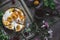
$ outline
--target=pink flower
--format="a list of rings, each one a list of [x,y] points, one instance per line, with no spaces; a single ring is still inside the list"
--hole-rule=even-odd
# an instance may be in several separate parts
[[[49,26],[48,22],[43,23],[48,27],[49,27]]]

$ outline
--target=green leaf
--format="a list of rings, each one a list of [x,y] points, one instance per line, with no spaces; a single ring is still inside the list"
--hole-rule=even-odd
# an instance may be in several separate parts
[[[49,5],[48,0],[44,0],[44,6],[48,6]]]
[[[0,26],[2,26],[2,21],[3,13],[5,12],[1,11],[0,12]]]
[[[53,0],[49,0],[49,6],[51,9],[55,9],[55,4]]]

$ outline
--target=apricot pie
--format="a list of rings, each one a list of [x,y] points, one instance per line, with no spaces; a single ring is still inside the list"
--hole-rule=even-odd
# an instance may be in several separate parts
[[[26,18],[24,14],[20,9],[16,8],[11,8],[7,10],[3,16],[2,20],[3,24],[7,29],[12,30],[18,32],[22,30],[25,26],[25,18]]]

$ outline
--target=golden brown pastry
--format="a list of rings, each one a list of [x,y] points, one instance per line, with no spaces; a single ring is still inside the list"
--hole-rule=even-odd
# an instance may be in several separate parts
[[[40,2],[37,0],[35,0],[34,3],[34,5],[39,5]]]
[[[13,27],[11,24],[7,26],[9,28],[7,29],[13,30],[12,26]]]
[[[22,21],[24,18],[24,17],[23,13],[19,13],[19,17]]]
[[[15,11],[14,13],[13,11],[12,15],[11,15],[14,20],[18,18],[18,16]]]
[[[8,21],[3,21],[3,24],[6,26],[10,25],[10,22]]]
[[[20,20],[22,23],[23,25],[25,21],[25,16],[22,11],[18,11],[18,16]],[[20,23],[20,22],[19,21],[19,23]]]
[[[20,25],[18,24],[16,28],[16,32],[20,31],[21,29],[20,30]]]
[[[12,22],[13,18],[12,20],[12,16],[9,16],[7,19],[7,21]]]
[[[12,12],[14,11],[14,8],[11,8],[9,9],[11,13]]]

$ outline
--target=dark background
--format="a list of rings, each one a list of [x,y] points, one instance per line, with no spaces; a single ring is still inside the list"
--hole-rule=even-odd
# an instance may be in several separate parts
[[[51,28],[53,31],[53,38],[50,40],[60,40],[60,21],[58,21],[58,22],[54,24],[55,25],[51,27],[53,28]],[[60,14],[60,0],[54,0],[54,1],[56,5],[56,10],[58,10]],[[10,3],[6,5],[7,6],[3,6],[5,7],[3,8],[0,8],[1,11],[1,9],[4,10],[2,9],[7,10],[5,9],[4,8],[9,7],[11,6],[9,4],[12,4]],[[0,2],[2,1],[0,0]],[[5,0],[2,0],[3,1]]]

